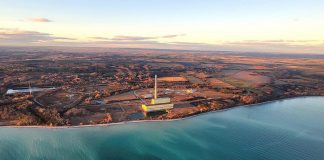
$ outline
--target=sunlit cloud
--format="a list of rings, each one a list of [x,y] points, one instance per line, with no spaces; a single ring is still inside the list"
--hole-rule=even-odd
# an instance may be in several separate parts
[[[28,31],[16,29],[0,28],[0,41],[1,43],[10,44],[10,43],[19,45],[28,43],[41,42],[45,42],[59,40],[73,40],[75,39],[65,37],[61,37],[55,36],[51,34],[38,32],[36,31]]]
[[[52,22],[52,20],[46,18],[40,17],[32,17],[34,18],[29,18],[28,21],[33,22],[42,22],[40,23]]]
[[[121,35],[115,36],[111,38],[105,37],[90,37],[91,39],[102,40],[119,41],[142,41],[149,40],[166,39],[170,39],[182,36],[185,36],[185,34],[175,34],[171,35],[155,36],[129,36]]]
[[[136,41],[147,40],[156,39],[159,37],[150,37],[136,36],[116,36],[111,39],[113,40],[122,40],[120,41],[129,40]]]
[[[101,37],[88,37],[91,39],[89,40],[72,39],[74,38],[56,36],[52,34],[34,31],[29,31],[16,29],[0,28],[0,45],[37,45],[68,46],[91,47],[116,47],[121,48],[125,47],[138,48],[146,48],[169,49],[194,50],[226,51],[266,52],[297,53],[315,53],[324,54],[324,40],[286,40],[282,39],[264,40],[254,40],[232,41],[225,41],[212,43],[194,42],[175,41],[175,38],[182,35],[147,36],[130,36],[122,35],[124,36]],[[169,39],[166,41],[163,39]]]
[[[184,36],[186,36],[186,34],[175,34],[171,35],[167,35],[161,37],[163,38],[174,38]]]
[[[240,45],[253,45],[257,44],[262,45],[276,44],[295,45],[300,45],[300,44],[304,45],[306,44],[311,45],[324,43],[324,40],[284,40],[281,39],[277,40],[253,40],[235,41],[229,41],[225,42],[225,44]]]
[[[111,40],[111,38],[103,37],[89,37],[89,38],[97,40]]]
[[[246,40],[244,41],[237,41],[225,42],[221,44],[222,47],[227,49],[230,50],[251,51],[266,52],[272,52],[299,53],[315,53],[324,54],[324,44],[323,46],[324,41],[322,40]]]

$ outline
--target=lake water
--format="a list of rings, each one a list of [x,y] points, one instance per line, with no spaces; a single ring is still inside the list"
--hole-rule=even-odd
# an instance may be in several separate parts
[[[0,160],[29,159],[61,159],[72,160],[76,159],[93,160],[99,159],[120,160],[157,160],[161,159],[170,160],[196,160],[200,159],[209,160],[324,160],[324,97],[307,97],[278,101],[270,103],[246,107],[245,106],[218,112],[209,113],[184,120],[169,122],[157,122],[117,125],[106,127],[77,128],[61,129],[0,128]]]

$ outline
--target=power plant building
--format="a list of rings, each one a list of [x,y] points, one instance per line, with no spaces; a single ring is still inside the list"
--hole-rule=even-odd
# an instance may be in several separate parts
[[[152,105],[161,104],[170,103],[171,101],[172,100],[168,97],[164,98],[162,98],[152,99],[151,102]]]
[[[147,105],[143,104],[142,107],[143,111],[146,112],[152,112],[165,110],[172,109],[174,105],[175,104],[165,104],[151,105]]]
[[[142,104],[142,110],[145,112],[150,112],[161,111],[171,109],[174,107],[174,104],[171,103],[171,99],[169,97],[159,98],[157,96],[157,75],[155,75],[155,79],[154,92],[154,99],[151,100],[151,105]]]

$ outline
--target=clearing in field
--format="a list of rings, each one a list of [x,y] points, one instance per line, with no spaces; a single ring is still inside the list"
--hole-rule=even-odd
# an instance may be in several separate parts
[[[162,77],[157,79],[160,81],[171,82],[184,82],[188,81],[186,78],[182,77]]]
[[[40,104],[47,106],[62,106],[70,104],[77,100],[81,96],[78,94],[72,94],[67,92],[61,91],[63,92],[55,92],[51,94],[44,94],[43,96],[35,98]]]
[[[241,80],[254,85],[259,85],[266,84],[270,82],[270,78],[266,76],[263,76],[253,72],[249,71],[241,71],[239,72],[238,72],[232,75],[231,77],[236,79]]]
[[[210,78],[206,81],[210,82],[208,83],[214,87],[223,88],[235,88],[234,86],[223,81],[216,78]]]
[[[243,88],[251,87],[253,84],[249,83],[249,82],[237,79],[229,76],[230,77],[227,77],[223,78],[223,81],[232,85],[236,87]]]
[[[233,94],[225,94],[227,93],[218,92],[214,90],[204,90],[196,92],[193,95],[197,97],[213,98],[229,98],[233,96]]]
[[[200,79],[196,77],[192,76],[186,76],[186,78],[191,82],[189,83],[198,84],[204,84],[204,82]]]

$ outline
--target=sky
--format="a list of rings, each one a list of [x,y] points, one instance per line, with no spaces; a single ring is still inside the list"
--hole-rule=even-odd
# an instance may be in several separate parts
[[[104,47],[177,49],[235,51],[267,52],[300,53],[307,54],[311,53],[324,54],[324,0],[0,0],[0,46],[41,46]]]

